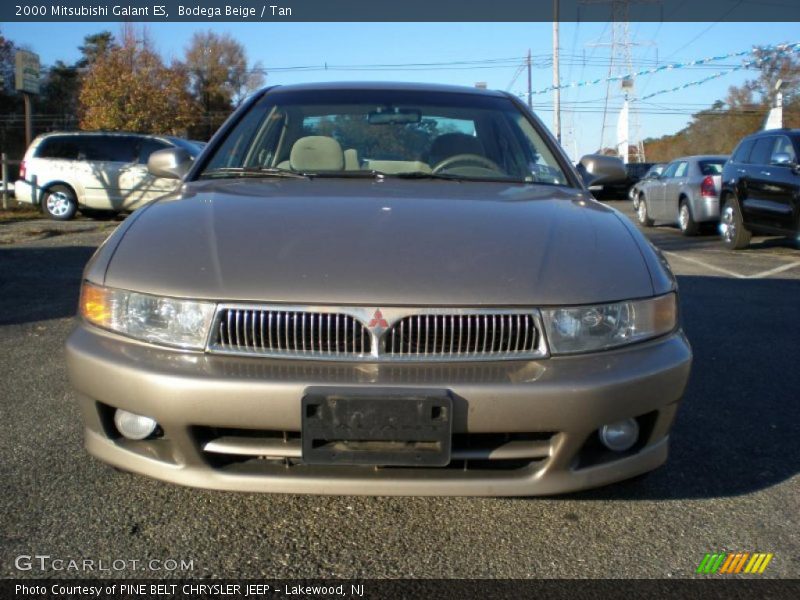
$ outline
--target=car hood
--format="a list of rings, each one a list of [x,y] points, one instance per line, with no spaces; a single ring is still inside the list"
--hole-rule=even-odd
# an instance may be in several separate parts
[[[652,296],[653,286],[636,232],[625,226],[615,211],[591,199],[584,191],[548,186],[444,181],[316,179],[312,180],[238,179],[191,182],[175,193],[133,214],[132,222],[121,235],[105,270],[105,285],[169,296],[205,299],[306,304],[479,306],[580,304]]]

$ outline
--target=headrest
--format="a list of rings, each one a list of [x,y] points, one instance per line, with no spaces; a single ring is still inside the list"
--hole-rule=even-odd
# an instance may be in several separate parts
[[[309,136],[298,139],[293,145],[290,155],[291,169],[301,171],[334,170],[342,170],[344,165],[344,155],[340,145],[333,137],[319,136]]]

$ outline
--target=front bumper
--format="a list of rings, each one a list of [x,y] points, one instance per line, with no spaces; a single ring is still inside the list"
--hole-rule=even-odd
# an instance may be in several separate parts
[[[683,332],[616,351],[543,360],[472,363],[340,363],[220,356],[155,348],[80,323],[66,342],[69,377],[78,395],[84,418],[86,447],[91,454],[117,467],[171,482],[207,488],[246,491],[387,495],[537,495],[563,493],[607,484],[653,470],[667,459],[668,434],[689,375],[692,353]],[[461,461],[447,468],[316,467],[302,464],[302,457],[277,459],[264,456],[221,461],[204,446],[213,432],[281,432],[285,440],[298,437],[301,427],[301,400],[308,386],[449,389],[453,397],[453,438],[497,434],[535,436],[546,451],[535,461]],[[601,425],[637,416],[643,429],[639,444],[624,454],[599,450],[596,431]],[[162,438],[133,442],[117,435],[108,420],[115,407],[156,418],[163,431]]]

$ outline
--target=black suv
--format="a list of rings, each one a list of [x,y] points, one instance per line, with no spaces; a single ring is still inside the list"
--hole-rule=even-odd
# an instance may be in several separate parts
[[[721,189],[721,202],[722,206],[720,230],[725,245],[730,249],[741,249],[747,247],[753,234],[797,236],[800,211],[800,168],[797,157],[800,152],[800,129],[778,129],[764,131],[748,136],[742,140],[723,169]]]

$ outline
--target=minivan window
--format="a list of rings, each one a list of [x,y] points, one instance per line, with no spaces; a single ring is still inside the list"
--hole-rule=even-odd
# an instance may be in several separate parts
[[[772,152],[775,142],[774,136],[763,137],[758,138],[751,153],[750,158],[748,162],[752,164],[765,165],[770,163]]]
[[[36,151],[36,156],[40,158],[75,160],[78,158],[79,150],[78,140],[77,136],[54,136],[46,138],[41,142]]]
[[[754,143],[753,139],[747,139],[740,143],[740,144],[735,151],[732,157],[732,162],[742,163],[746,163],[747,161]]]
[[[138,139],[132,136],[123,136],[87,135],[79,138],[79,160],[84,160],[102,162],[119,162],[130,163],[136,160],[137,143]]]
[[[154,139],[144,138],[139,145],[138,158],[138,162],[141,164],[146,164],[150,156],[153,152],[165,149],[170,147],[168,144],[162,141]]]

